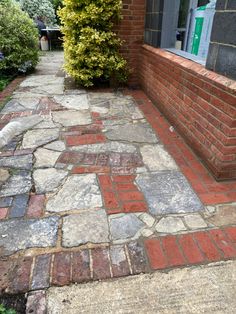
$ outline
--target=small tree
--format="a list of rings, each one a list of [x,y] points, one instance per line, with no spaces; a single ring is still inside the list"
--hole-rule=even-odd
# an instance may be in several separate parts
[[[21,0],[20,3],[23,10],[28,13],[31,18],[42,17],[43,21],[50,24],[54,24],[56,20],[55,9],[54,11],[53,4],[49,1],[51,0]]]
[[[113,29],[114,21],[120,19],[121,4],[120,0],[68,0],[64,0],[64,6],[59,12],[62,24],[62,31],[64,35],[65,67],[66,71],[80,83],[85,86],[92,86],[97,78],[101,78],[107,80],[114,77],[119,81],[124,81],[127,79],[126,62],[119,53],[122,42],[112,30]]]
[[[21,10],[18,4],[14,3],[10,0],[5,0],[0,2],[0,51],[2,55],[0,59],[0,71],[16,71],[20,69],[25,70],[28,68],[33,68],[37,64],[38,58],[38,32],[33,22],[26,13]]]

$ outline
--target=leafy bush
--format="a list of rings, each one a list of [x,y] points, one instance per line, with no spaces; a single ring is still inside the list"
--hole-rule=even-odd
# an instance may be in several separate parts
[[[21,10],[18,4],[16,4],[9,0],[5,0],[0,3],[0,51],[2,54],[0,61],[0,72],[6,71],[18,71],[21,67],[23,71],[27,68],[33,68],[37,64],[38,58],[38,32],[33,22],[26,13]]]
[[[63,0],[50,0],[53,5],[55,11],[56,17],[56,22],[59,26],[60,23],[60,20],[57,13],[58,13],[58,10],[63,7]]]
[[[81,84],[85,86],[92,86],[98,78],[104,79],[115,78],[119,81],[126,81],[127,77],[126,62],[119,53],[122,42],[112,30],[113,29],[114,21],[120,18],[121,0],[79,0],[64,0],[64,7],[58,12],[62,22],[62,31],[64,35],[65,68],[67,72]]]
[[[6,309],[1,303],[0,306],[0,314],[16,314],[16,311],[12,309]]]
[[[31,18],[42,17],[43,21],[46,23],[50,24],[54,24],[56,20],[55,11],[53,5],[50,1],[51,0],[22,0],[20,1],[21,5],[21,8],[28,13]]]

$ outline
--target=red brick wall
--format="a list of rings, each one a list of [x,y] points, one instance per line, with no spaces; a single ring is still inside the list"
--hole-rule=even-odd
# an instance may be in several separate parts
[[[144,31],[145,10],[146,6],[146,0],[123,0],[122,19],[119,23],[115,29],[121,39],[125,41],[125,42],[121,50],[121,52],[124,56],[128,62],[130,71],[132,71],[130,76],[129,83],[130,86],[138,86],[138,59],[140,52],[141,47],[143,43]]]
[[[141,84],[146,93],[187,141],[190,145],[202,159],[217,179],[222,180],[236,178],[236,82],[206,69],[202,66],[194,62],[160,49],[154,48],[150,46],[144,45],[141,51],[139,67],[139,76]]]

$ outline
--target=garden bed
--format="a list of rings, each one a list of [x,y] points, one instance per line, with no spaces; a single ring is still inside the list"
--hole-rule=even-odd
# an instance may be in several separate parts
[[[22,314],[26,313],[26,304],[27,298],[26,300],[25,294],[19,294],[15,295],[4,295],[0,296],[0,308],[1,310],[1,305],[7,310],[4,312],[3,310],[3,313],[12,313]],[[15,310],[15,312],[13,311],[9,311],[11,310]]]

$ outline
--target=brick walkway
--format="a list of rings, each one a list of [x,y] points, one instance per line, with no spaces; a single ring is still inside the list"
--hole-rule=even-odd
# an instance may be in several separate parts
[[[95,92],[82,90],[64,89],[64,78],[60,70],[63,59],[61,53],[53,53],[43,57],[37,72],[24,80],[0,114],[0,127],[3,131],[14,121],[14,133],[10,142],[1,149],[0,162],[0,291],[13,293],[44,289],[55,284],[61,286],[71,283],[125,276],[183,266],[204,264],[236,258],[236,207],[234,203],[236,196],[236,182],[217,183],[195,155],[168,123],[143,92],[127,90],[123,93]]]

